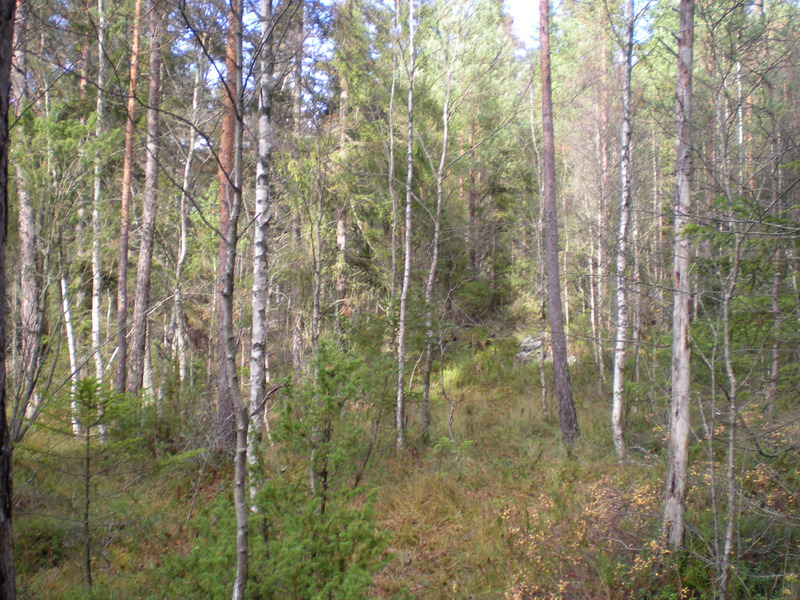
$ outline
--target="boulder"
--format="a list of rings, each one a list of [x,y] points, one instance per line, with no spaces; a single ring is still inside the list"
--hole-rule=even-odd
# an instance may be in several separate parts
[[[519,345],[519,349],[515,356],[515,361],[524,364],[540,360],[542,357],[543,352],[546,353],[543,336],[542,335],[538,336],[527,335]]]

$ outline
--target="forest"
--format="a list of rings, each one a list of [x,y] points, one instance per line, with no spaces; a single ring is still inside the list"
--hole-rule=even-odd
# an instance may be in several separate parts
[[[520,599],[800,599],[800,2],[792,0],[539,0],[539,29],[523,36],[503,0],[0,0],[0,480],[0,599]]]

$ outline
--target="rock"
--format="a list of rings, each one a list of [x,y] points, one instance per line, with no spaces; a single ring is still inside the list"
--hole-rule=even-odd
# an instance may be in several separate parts
[[[535,361],[540,360],[543,352],[545,352],[543,336],[533,337],[535,336],[527,335],[521,343],[518,351],[515,356],[515,362],[519,362],[525,364]]]

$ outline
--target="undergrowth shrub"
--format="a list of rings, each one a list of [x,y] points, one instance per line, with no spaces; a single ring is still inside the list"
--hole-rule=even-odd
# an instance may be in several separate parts
[[[266,484],[259,499],[259,505],[263,511],[258,520],[265,547],[264,568],[255,568],[252,580],[253,598],[270,599],[294,598],[298,600],[355,600],[366,598],[375,573],[382,564],[385,536],[378,529],[373,510],[374,495],[341,490],[326,501],[324,513],[320,511],[320,494],[309,495],[306,481],[295,481],[287,477],[276,477]]]
[[[366,367],[363,360],[323,342],[313,371],[317,378],[300,384],[289,396],[272,429],[273,445],[266,450],[262,474],[252,473],[254,481],[265,480],[255,499],[257,510],[250,516],[250,575],[246,595],[250,599],[351,600],[366,598],[375,573],[381,567],[386,538],[377,525],[373,510],[375,495],[357,484],[367,460],[373,421],[381,417],[384,398],[381,371]],[[193,522],[193,537],[188,552],[173,551],[164,561],[165,596],[172,598],[222,598],[230,594],[235,560],[235,517],[227,493],[208,506]]]

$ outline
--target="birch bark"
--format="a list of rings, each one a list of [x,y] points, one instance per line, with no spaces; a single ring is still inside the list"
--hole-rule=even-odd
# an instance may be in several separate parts
[[[73,433],[76,437],[80,435],[81,431],[79,416],[79,408],[76,397],[77,393],[77,384],[79,376],[79,369],[77,355],[77,347],[69,297],[68,284],[66,275],[62,275],[59,281],[61,296],[61,308],[64,321],[68,347],[68,354],[70,370],[71,425]]]
[[[267,345],[268,260],[270,223],[272,215],[270,180],[274,130],[272,122],[272,106],[275,87],[274,80],[274,63],[272,31],[274,25],[272,0],[261,0],[260,11],[261,20],[262,52],[260,60],[260,76],[258,92],[258,158],[256,167],[252,300],[252,328],[251,339],[249,412],[255,411],[266,397],[267,370],[266,365]],[[255,459],[254,444],[261,435],[267,418],[267,409],[264,405],[262,414],[253,417],[249,439],[248,459],[252,464]],[[251,486],[251,502],[255,490]]]
[[[626,4],[626,36],[624,50],[625,61],[623,69],[622,113],[620,163],[621,188],[619,226],[617,238],[616,269],[616,325],[612,393],[612,411],[611,424],[616,456],[618,461],[625,460],[626,448],[622,429],[624,379],[624,370],[627,342],[628,314],[627,291],[626,287],[628,230],[631,206],[631,157],[630,153],[631,137],[631,82],[634,27],[634,0],[629,0]]]
[[[404,448],[405,421],[405,353],[407,306],[412,256],[411,237],[412,226],[413,178],[414,94],[415,50],[414,40],[415,36],[414,0],[409,0],[407,63],[408,82],[407,105],[407,139],[406,162],[407,167],[404,245],[404,265],[402,282],[398,323],[397,364],[397,387],[395,420],[396,436],[396,446],[399,451]]]
[[[98,149],[94,159],[94,171],[92,213],[92,250],[91,257],[92,279],[91,332],[91,347],[95,368],[95,377],[99,384],[104,380],[104,363],[101,351],[102,319],[102,275],[100,259],[102,180],[103,163],[101,153]],[[97,78],[96,123],[95,136],[98,141],[102,139],[105,129],[105,102],[104,93],[106,74],[105,45],[106,23],[104,0],[97,0],[98,22],[98,69]]]
[[[179,370],[179,380],[182,385],[187,380],[188,362],[186,344],[185,319],[183,312],[183,271],[188,255],[188,227],[189,193],[192,177],[192,166],[197,136],[196,130],[199,113],[200,96],[205,72],[205,68],[199,56],[195,75],[192,105],[191,122],[189,127],[186,158],[185,157],[180,202],[180,243],[175,272],[175,296],[173,309],[175,313],[175,334],[172,347],[177,351]]]

